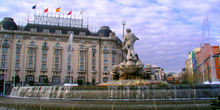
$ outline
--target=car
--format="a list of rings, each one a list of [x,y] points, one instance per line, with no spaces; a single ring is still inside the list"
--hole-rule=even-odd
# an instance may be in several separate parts
[[[78,84],[65,83],[63,86],[78,86]]]

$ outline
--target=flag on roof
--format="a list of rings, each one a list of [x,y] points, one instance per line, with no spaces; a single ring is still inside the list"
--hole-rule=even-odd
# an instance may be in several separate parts
[[[31,7],[33,8],[31,9],[36,9],[36,5],[35,5]]]
[[[44,13],[48,12],[48,8],[47,7],[44,11]]]
[[[60,12],[60,7],[56,9],[56,12]]]
[[[80,13],[82,16],[83,12],[83,8],[82,11]]]
[[[72,13],[72,9],[71,11],[66,15],[71,15]]]

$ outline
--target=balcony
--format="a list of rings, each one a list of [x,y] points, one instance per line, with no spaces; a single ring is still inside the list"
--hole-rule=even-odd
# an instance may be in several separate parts
[[[103,50],[103,53],[109,53],[109,50]]]
[[[9,69],[5,66],[1,66],[0,69],[1,70],[7,70]]]
[[[112,54],[117,54],[116,50],[112,50]]]
[[[62,69],[58,68],[53,68],[52,71],[55,72],[61,72]]]
[[[42,46],[42,50],[48,50],[50,48],[47,46]]]
[[[109,70],[105,70],[104,69],[103,74],[109,74],[111,72]]]
[[[8,43],[4,43],[3,42],[2,47],[9,47],[9,44]]]
[[[41,68],[41,72],[47,72],[48,70],[48,68]]]
[[[96,49],[92,49],[92,52],[96,52]]]
[[[96,74],[97,72],[97,70],[92,70],[91,72],[92,74]]]
[[[62,50],[63,48],[59,46],[54,46],[53,49],[55,49]]]
[[[86,70],[79,70],[76,72],[81,73],[86,73]]]
[[[16,71],[20,71],[20,67],[15,67],[14,70]]]
[[[37,70],[33,67],[28,67],[27,66],[26,71],[34,71]]]
[[[28,48],[37,48],[37,45],[27,45]]]
[[[73,69],[67,69],[66,72],[68,73],[70,73],[68,72],[73,73]]]

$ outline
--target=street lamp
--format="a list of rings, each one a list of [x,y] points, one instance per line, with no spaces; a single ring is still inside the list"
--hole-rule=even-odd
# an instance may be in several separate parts
[[[126,23],[126,21],[124,19],[122,22],[123,27],[123,31],[122,42],[124,38],[124,30]],[[122,52],[122,63],[123,61],[123,50]]]

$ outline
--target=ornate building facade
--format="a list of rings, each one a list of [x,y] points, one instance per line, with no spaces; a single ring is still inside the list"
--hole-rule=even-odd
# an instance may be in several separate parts
[[[12,18],[4,18],[0,23],[1,27],[0,34],[0,64],[0,80],[12,81],[12,77],[17,75],[20,79],[20,83],[24,85],[31,81],[35,81],[35,85],[40,85],[44,83],[44,79],[48,79],[50,85],[61,85],[65,83],[73,83],[80,82],[85,83],[87,82],[95,84],[97,83],[106,82],[112,79],[110,72],[112,68],[112,65],[118,65],[122,60],[121,40],[110,30],[108,26],[104,26],[96,33],[92,33],[89,31],[87,26],[83,26],[82,24],[76,25],[72,22],[77,22],[70,20],[71,24],[69,25],[62,25],[61,22],[56,23],[52,23],[48,21],[38,21],[30,22],[24,27],[18,27],[14,22]],[[72,46],[68,46],[68,42],[70,34],[73,34]],[[38,18],[47,19],[46,17],[42,17],[38,16]],[[66,19],[67,18],[59,18],[59,20]]]

